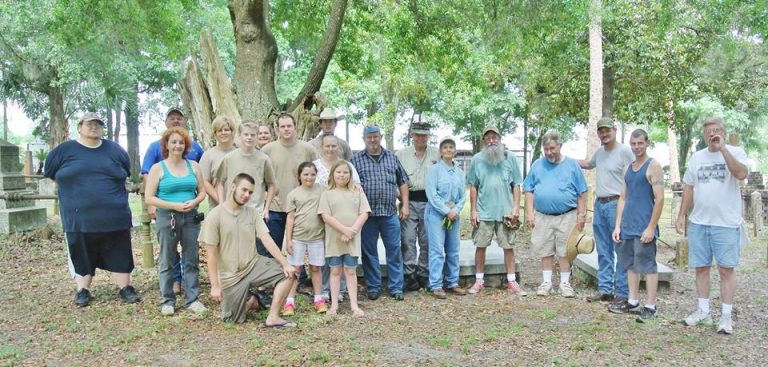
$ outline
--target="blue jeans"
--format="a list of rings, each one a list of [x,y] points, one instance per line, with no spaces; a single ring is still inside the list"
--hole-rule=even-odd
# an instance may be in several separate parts
[[[594,205],[593,228],[594,238],[596,243],[598,256],[598,291],[604,294],[613,294],[624,298],[628,298],[628,283],[626,271],[622,271],[615,268],[616,256],[615,248],[616,244],[612,241],[612,235],[615,223],[617,205],[618,201],[614,200],[603,204],[599,200],[595,200]]]
[[[362,254],[362,262],[367,292],[381,292],[381,273],[378,255],[377,242],[380,234],[385,247],[388,284],[390,294],[403,293],[403,262],[400,239],[400,221],[396,213],[389,216],[370,216],[361,230]]]
[[[285,228],[287,217],[287,213],[281,212],[269,211],[269,218],[266,223],[271,237],[277,246],[278,248],[282,249]],[[267,252],[267,256],[271,258],[272,256]]]
[[[444,216],[435,210],[431,205],[427,205],[424,216],[427,235],[429,243],[429,289],[434,290],[443,288],[448,289],[458,286],[459,276],[459,247],[460,219],[456,220],[450,229],[443,228],[442,224]]]
[[[183,283],[185,300],[184,304],[185,308],[198,299],[199,291],[199,268],[198,237],[200,229],[200,223],[195,223],[194,217],[197,213],[196,209],[186,213],[181,213],[165,209],[158,208],[156,214],[157,236],[160,245],[159,264],[159,280],[162,297],[161,305],[175,305],[176,297],[172,287],[173,279],[173,268],[177,251],[177,246],[180,242],[182,247],[181,256],[181,264],[184,272]]]

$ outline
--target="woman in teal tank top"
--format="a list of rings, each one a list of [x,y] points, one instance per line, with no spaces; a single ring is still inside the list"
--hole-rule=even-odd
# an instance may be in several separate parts
[[[204,181],[197,163],[183,158],[185,154],[192,146],[192,140],[183,128],[170,128],[163,133],[161,139],[161,149],[165,159],[153,165],[146,179],[145,198],[147,205],[157,206],[156,221],[157,238],[160,244],[159,267],[159,282],[162,295],[161,314],[169,316],[175,313],[176,296],[173,290],[173,270],[177,245],[181,243],[181,256],[185,299],[184,306],[193,312],[202,313],[207,309],[198,299],[199,293],[199,260],[197,239],[200,229],[200,219],[197,212],[197,205],[205,198]]]

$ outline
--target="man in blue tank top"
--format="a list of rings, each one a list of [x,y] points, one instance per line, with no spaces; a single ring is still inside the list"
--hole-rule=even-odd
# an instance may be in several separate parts
[[[649,141],[647,132],[642,129],[637,129],[631,133],[630,145],[636,161],[624,168],[624,183],[621,195],[618,201],[615,225],[612,235],[613,242],[617,243],[618,269],[627,273],[629,286],[628,299],[612,303],[608,310],[615,313],[640,312],[635,321],[643,323],[656,317],[656,295],[658,280],[656,257],[656,240],[659,236],[658,223],[663,208],[664,198],[664,184],[662,167],[658,162],[647,155]],[[640,308],[639,297],[640,274],[645,274],[647,295],[645,307]]]

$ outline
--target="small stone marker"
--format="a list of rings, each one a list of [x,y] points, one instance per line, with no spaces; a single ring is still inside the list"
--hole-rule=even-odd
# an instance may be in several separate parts
[[[46,209],[41,207],[36,207],[34,200],[22,200],[16,201],[4,200],[0,200],[0,233],[7,234],[38,229],[45,227],[47,220],[46,213]],[[0,141],[0,193],[5,194],[35,194],[31,191],[27,190],[19,162],[19,153],[20,149],[16,146],[5,141]]]

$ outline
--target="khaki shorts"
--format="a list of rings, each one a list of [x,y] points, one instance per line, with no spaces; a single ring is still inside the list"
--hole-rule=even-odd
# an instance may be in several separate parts
[[[246,306],[247,301],[250,297],[249,292],[249,288],[264,287],[274,287],[285,278],[282,268],[275,260],[263,256],[259,256],[252,270],[237,283],[230,287],[222,290],[223,296],[221,304],[221,320],[239,323],[245,322],[247,313]]]
[[[537,257],[542,258],[556,255],[559,257],[565,257],[566,253],[566,244],[568,236],[575,226],[577,221],[577,210],[573,210],[569,212],[561,215],[555,216],[544,214],[537,211],[535,214],[535,225],[531,232],[532,253]]]
[[[475,246],[484,248],[490,246],[492,240],[495,234],[497,245],[503,249],[513,249],[517,231],[507,228],[502,221],[480,221],[479,226],[473,229],[473,237]]]

